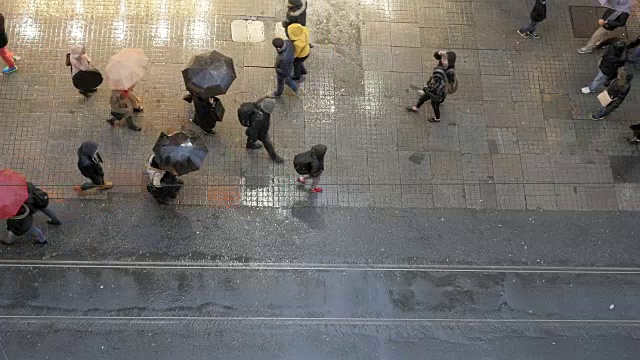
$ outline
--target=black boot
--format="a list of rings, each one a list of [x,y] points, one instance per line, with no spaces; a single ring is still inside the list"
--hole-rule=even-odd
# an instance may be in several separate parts
[[[261,149],[262,147],[262,145],[257,143],[247,143],[246,146],[247,149],[253,149],[251,150]]]

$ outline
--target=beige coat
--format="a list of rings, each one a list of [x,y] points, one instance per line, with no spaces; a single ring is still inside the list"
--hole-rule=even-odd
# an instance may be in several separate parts
[[[120,90],[112,90],[110,99],[111,111],[118,114],[122,114],[125,118],[133,116],[133,107],[134,109],[133,103],[129,97],[123,97]]]

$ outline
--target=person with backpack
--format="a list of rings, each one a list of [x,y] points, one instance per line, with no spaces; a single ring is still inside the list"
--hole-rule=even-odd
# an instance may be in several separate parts
[[[540,37],[536,32],[539,23],[546,19],[547,14],[547,10],[546,5],[547,0],[535,0],[535,3],[530,14],[530,18],[531,22],[527,25],[523,26],[519,29],[517,31],[522,37],[527,38],[531,37],[537,39]]]
[[[7,48],[8,42],[8,38],[5,27],[5,19],[2,13],[0,13],[0,56],[7,66],[2,69],[2,73],[7,74],[14,72],[18,70],[18,68],[15,62],[20,58],[16,56]]]
[[[48,224],[53,225],[62,225],[61,221],[60,221],[52,210],[48,208],[49,204],[49,197],[47,193],[43,189],[36,187],[32,182],[27,182],[27,188],[29,196],[27,203],[32,211],[33,214],[38,211],[40,211],[49,218],[47,221]]]
[[[103,169],[101,165],[103,161],[98,151],[98,144],[91,141],[84,141],[77,150],[78,160],[77,166],[83,176],[92,181],[76,187],[76,191],[78,191],[79,195],[85,195],[88,190],[97,188],[99,190],[105,190],[113,187],[113,182],[105,182]]]
[[[318,193],[323,191],[323,189],[317,186],[320,180],[320,176],[324,170],[324,158],[327,148],[324,144],[317,144],[307,151],[299,154],[295,156],[293,162],[296,171],[300,176],[295,180],[304,185],[308,179],[312,180],[309,191],[313,193]]]
[[[90,65],[91,60],[86,53],[85,45],[73,45],[70,50],[70,52],[68,55],[68,61],[67,65],[71,67],[71,73],[72,79],[78,72],[85,71],[98,71]],[[97,91],[97,87],[92,89],[78,89],[80,94],[86,97],[88,97],[93,93]]]
[[[445,100],[447,92],[447,79],[446,70],[438,65],[434,70],[426,86],[422,89],[421,94],[422,94],[417,104],[414,106],[407,108],[409,111],[418,112],[420,107],[428,100],[431,100],[431,104],[434,111],[434,117],[427,120],[430,122],[440,122],[440,104]]]
[[[161,206],[162,205],[167,204],[172,199],[176,198],[184,183],[174,174],[169,171],[160,169],[159,165],[155,159],[155,155],[151,154],[145,165],[146,171],[148,178],[147,190]]]
[[[268,134],[270,123],[271,114],[275,107],[275,99],[266,97],[253,103],[249,102],[241,104],[238,110],[238,117],[241,124],[247,128],[245,132],[247,136],[246,149],[259,149],[263,146],[255,142],[261,142],[273,161],[277,163],[283,163],[284,159],[278,156]]]
[[[0,239],[0,243],[7,245],[12,245],[16,242],[15,237],[24,235],[28,233],[34,236],[37,244],[47,244],[47,240],[41,229],[33,225],[33,214],[37,211],[30,206],[26,201],[17,213],[12,217],[6,220],[6,228],[8,231],[7,237]]]
[[[135,131],[141,131],[140,127],[134,124],[132,117],[135,110],[134,105],[134,97],[135,95],[127,90],[112,90],[110,99],[111,111],[111,118],[106,121],[111,125],[114,126],[116,121],[119,121],[125,119],[128,128]]]
[[[603,85],[617,76],[618,68],[623,67],[627,59],[627,45],[625,41],[619,40],[612,44],[605,53],[600,60],[598,73],[590,85],[581,89],[582,94],[587,94],[598,91]]]
[[[218,113],[217,105],[221,103],[217,97],[207,98],[202,97],[196,93],[190,93],[182,99],[189,103],[193,102],[195,111],[194,119],[191,121],[195,124],[206,134],[210,135],[214,135],[217,133],[213,130],[218,121],[222,121]]]
[[[293,81],[292,76],[293,65],[295,57],[295,53],[293,44],[290,40],[286,40],[279,38],[272,39],[272,44],[275,48],[277,52],[277,55],[274,67],[276,71],[277,84],[277,88],[272,96],[277,98],[283,95],[284,89],[285,82],[297,95],[298,93],[298,85]]]
[[[605,90],[607,94],[608,98],[606,101],[611,101],[605,104],[601,102],[603,106],[599,112],[591,115],[591,120],[601,120],[603,119],[617,109],[624,101],[630,90],[630,83],[633,78],[633,73],[628,73],[624,67],[620,67],[617,72],[617,76],[609,85]]]
[[[302,76],[307,74],[306,68],[304,66],[304,61],[308,58],[310,51],[310,43],[309,32],[307,28],[300,24],[289,25],[287,34],[294,47],[295,57],[293,63],[293,75],[292,80],[298,81]]]
[[[608,8],[597,22],[600,26],[592,35],[586,45],[578,50],[578,53],[582,54],[591,53],[594,49],[597,46],[611,36],[612,32],[616,29],[625,25],[629,17],[629,13],[622,11]]]

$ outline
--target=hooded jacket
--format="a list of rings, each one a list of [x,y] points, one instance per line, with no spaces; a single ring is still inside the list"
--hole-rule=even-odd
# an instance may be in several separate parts
[[[296,169],[301,168],[306,168],[306,171],[302,175],[307,174],[314,178],[320,176],[324,170],[324,157],[328,148],[325,145],[321,144],[314,145],[309,151],[300,154],[294,158],[294,166]]]
[[[77,151],[78,157],[78,167],[82,175],[86,177],[91,179],[95,177],[100,177],[104,176],[103,169],[101,165],[103,161],[100,155],[97,151],[98,147],[97,143],[90,141],[86,141],[81,144]]]
[[[303,58],[309,55],[310,49],[310,43],[309,32],[307,28],[299,24],[293,24],[288,26],[288,32],[287,30],[288,38],[293,42],[295,58]]]
[[[618,41],[609,47],[605,54],[602,57],[599,67],[600,71],[610,79],[614,78],[617,74],[618,67],[624,66],[627,59],[626,44],[622,41]]]
[[[530,14],[530,19],[535,22],[540,22],[546,19],[547,12],[546,5],[547,0],[536,0],[533,8]]]
[[[612,19],[606,20],[616,12],[616,10],[608,8],[604,13],[601,19],[607,22],[603,25],[604,29],[611,31],[616,29],[616,28],[624,26],[628,20],[629,14],[625,12],[623,12],[618,16]]]
[[[278,77],[283,78],[291,77],[293,69],[293,63],[295,56],[294,51],[294,47],[291,40],[284,40],[284,46],[277,51],[277,55],[274,68],[275,66],[276,72]]]
[[[5,20],[4,16],[0,12],[0,48],[6,47],[8,43],[8,39],[5,28]]]
[[[90,58],[86,55],[85,51],[85,47],[82,45],[73,45],[70,51],[70,55],[69,59],[71,64],[71,70],[72,76],[81,71],[86,71],[91,69],[90,62]]]
[[[607,92],[612,99],[612,100],[606,107],[607,112],[612,112],[618,108],[622,103],[628,94],[630,90],[630,83],[633,78],[633,73],[627,73],[626,84],[620,85],[616,78],[607,88]]]
[[[245,133],[250,141],[254,142],[267,136],[270,126],[270,116],[275,107],[275,100],[270,98],[264,98],[256,102],[256,109],[260,111],[253,111],[250,124]]]
[[[306,0],[289,0],[288,8],[286,16],[286,21],[289,25],[296,23],[306,26],[306,15],[307,5]]]

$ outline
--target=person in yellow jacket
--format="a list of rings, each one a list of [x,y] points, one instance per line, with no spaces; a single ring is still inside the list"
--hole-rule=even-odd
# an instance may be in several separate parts
[[[302,76],[307,74],[306,68],[304,66],[304,62],[308,57],[310,50],[310,40],[308,28],[300,24],[295,23],[288,26],[287,29],[287,33],[294,46],[295,59],[293,65],[293,80],[300,80]]]

